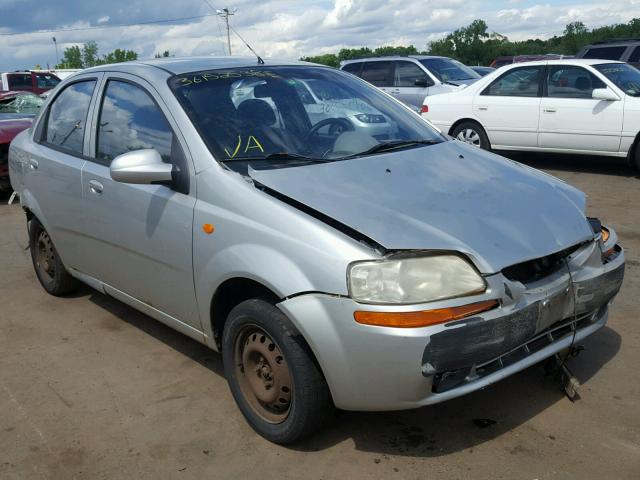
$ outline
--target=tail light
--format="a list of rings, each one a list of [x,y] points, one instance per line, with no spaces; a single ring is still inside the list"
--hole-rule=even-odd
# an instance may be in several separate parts
[[[428,105],[424,104],[426,105],[422,105],[420,112],[421,114],[424,113],[428,113],[429,111]]]

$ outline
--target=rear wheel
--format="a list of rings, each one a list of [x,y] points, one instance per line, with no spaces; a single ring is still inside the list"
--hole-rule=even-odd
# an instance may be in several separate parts
[[[313,432],[332,416],[333,406],[330,394],[323,376],[315,362],[309,348],[283,313],[269,302],[259,299],[243,301],[231,311],[224,328],[222,346],[225,374],[237,404],[248,422],[256,432],[271,441],[283,444],[294,442]]]
[[[455,127],[452,132],[451,135],[458,140],[478,147],[486,150],[490,150],[490,144],[487,136],[483,128],[478,123],[470,121],[465,121]]]
[[[633,155],[631,159],[631,166],[637,170],[640,170],[640,143],[637,143],[635,147]]]
[[[71,292],[77,288],[77,280],[68,273],[58,254],[56,249],[48,233],[37,219],[32,219],[29,225],[29,242],[32,261],[38,280],[46,291],[51,294],[57,296],[63,295]]]

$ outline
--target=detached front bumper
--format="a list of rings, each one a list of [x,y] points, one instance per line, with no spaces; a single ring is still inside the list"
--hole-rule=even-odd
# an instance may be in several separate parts
[[[395,307],[362,305],[349,298],[318,294],[303,295],[283,301],[278,305],[299,329],[313,350],[323,370],[337,407],[348,410],[393,410],[413,408],[436,403],[480,389],[547,358],[590,335],[606,324],[610,302],[620,289],[624,274],[624,251],[616,245],[616,253],[604,264],[600,244],[594,241],[582,246],[567,257],[565,267],[535,282],[524,283],[510,279],[502,273],[486,277],[489,287],[483,295],[427,304]],[[363,325],[355,322],[353,312],[361,310],[405,312],[458,306],[492,299],[500,299],[500,307],[462,320],[421,328],[392,328]]]

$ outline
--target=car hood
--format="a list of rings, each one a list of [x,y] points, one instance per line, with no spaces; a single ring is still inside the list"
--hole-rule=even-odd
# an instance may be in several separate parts
[[[23,115],[7,114],[0,114],[0,144],[4,143],[8,143],[20,132],[30,127],[33,121],[33,118],[27,118]]]
[[[547,174],[457,141],[449,141],[438,144],[391,153],[334,162],[277,169],[249,170],[250,177],[260,184],[319,212],[359,232],[389,250],[440,250],[459,251],[469,256],[482,273],[494,273],[508,266],[557,252],[593,237],[593,233],[584,213],[585,197],[582,192]]]

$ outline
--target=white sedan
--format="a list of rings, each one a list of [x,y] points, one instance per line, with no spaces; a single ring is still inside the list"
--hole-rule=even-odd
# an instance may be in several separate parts
[[[462,141],[487,149],[555,152],[627,157],[633,165],[640,169],[640,148],[636,148],[640,130],[640,71],[626,63],[601,60],[571,59],[520,63],[501,68],[462,90],[425,98],[422,115],[446,133]]]

